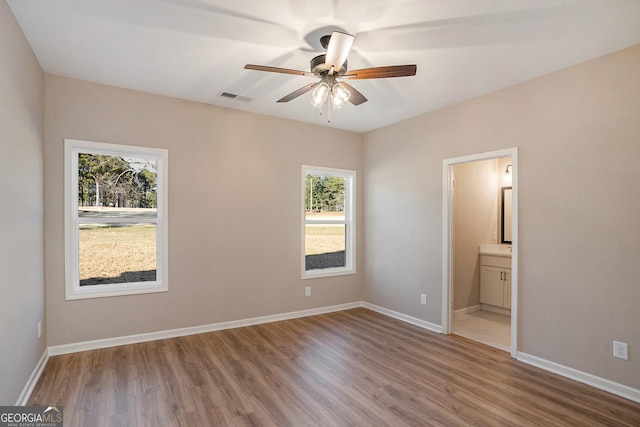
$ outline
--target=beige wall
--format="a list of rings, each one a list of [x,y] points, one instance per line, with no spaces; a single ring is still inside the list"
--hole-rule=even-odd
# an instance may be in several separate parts
[[[479,304],[479,261],[478,248],[480,244],[496,243],[494,236],[497,230],[499,183],[498,159],[492,159],[454,165],[454,237],[455,241],[454,260],[454,310],[475,306]]]
[[[0,199],[2,203],[0,216],[0,405],[14,405],[46,346],[45,336],[37,340],[37,323],[45,318],[43,252],[43,128],[44,102],[43,97],[44,75],[32,51],[6,3],[0,0],[0,183]]]
[[[358,301],[363,297],[362,274],[302,281],[301,276],[301,164],[353,169],[361,174],[362,137],[358,134],[121,89],[47,75],[45,81],[45,140],[46,278],[49,345],[57,345],[242,319]],[[63,175],[63,138],[164,148],[169,149],[169,293],[67,301],[64,296]],[[304,297],[304,286],[312,286],[312,297]]]
[[[637,164],[640,157],[640,45],[516,86],[408,120],[365,135],[364,154],[366,182],[365,195],[367,301],[438,324],[441,324],[442,272],[442,159],[519,146],[519,284],[519,351],[640,389],[640,358],[634,356],[640,349],[640,309],[640,246],[638,236],[640,228],[640,169]],[[612,358],[613,339],[629,343],[630,361]],[[428,306],[419,304],[419,293],[428,293]]]

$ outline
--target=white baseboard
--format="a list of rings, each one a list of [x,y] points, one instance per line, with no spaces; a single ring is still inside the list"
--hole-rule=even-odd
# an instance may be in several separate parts
[[[493,306],[485,304],[481,304],[481,310],[487,311],[495,313],[504,315],[509,316],[511,315],[511,310],[503,308]]]
[[[640,403],[640,390],[621,384],[584,372],[525,353],[519,352],[517,356],[517,360],[528,364],[560,375],[591,386],[596,388],[622,397],[636,402]]]
[[[442,326],[420,319],[401,313],[391,310],[366,302],[362,302],[361,306],[390,317],[398,319],[434,332],[442,333]]]
[[[455,317],[466,314],[472,313],[478,311],[482,310],[482,306],[479,304],[473,306],[467,307],[461,309],[455,310],[453,314],[454,316]]]
[[[37,383],[40,378],[42,372],[47,363],[49,358],[49,353],[47,348],[45,350],[31,374],[16,403],[16,406],[26,406],[27,403]]]
[[[183,328],[140,334],[74,343],[48,347],[51,356],[110,347],[151,341],[210,332],[255,325],[310,316],[345,310],[364,306],[362,301],[299,311],[258,317]]]

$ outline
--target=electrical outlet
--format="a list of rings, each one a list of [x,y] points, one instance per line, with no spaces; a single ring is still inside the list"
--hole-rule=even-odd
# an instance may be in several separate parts
[[[37,329],[38,339],[40,339],[42,334],[42,322],[40,321],[38,321],[37,325]]]
[[[426,305],[427,303],[427,298],[426,294],[421,294],[420,302],[422,305]]]
[[[305,296],[307,297],[311,296],[311,287],[309,286],[305,288]]]
[[[628,360],[628,344],[623,342],[613,341],[613,353],[614,357],[619,358],[624,360]]]

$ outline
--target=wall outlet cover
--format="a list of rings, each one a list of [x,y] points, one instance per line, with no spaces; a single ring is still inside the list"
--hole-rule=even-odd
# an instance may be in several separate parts
[[[619,358],[624,360],[628,360],[628,344],[623,342],[613,341],[613,353],[614,357]]]

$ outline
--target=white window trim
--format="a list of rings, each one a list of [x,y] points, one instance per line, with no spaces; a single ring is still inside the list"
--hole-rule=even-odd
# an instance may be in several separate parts
[[[302,279],[308,279],[337,276],[356,274],[356,208],[355,203],[356,175],[356,171],[350,170],[306,165],[302,165],[301,192],[301,237],[302,241],[301,252],[301,263]],[[305,224],[346,224],[345,247],[345,267],[326,268],[306,271],[305,242]],[[345,179],[345,220],[307,220],[305,217],[305,182],[307,174],[320,175],[328,175],[341,177]]]
[[[164,149],[142,147],[102,143],[71,139],[65,139],[64,183],[65,219],[65,299],[69,300],[162,292],[168,291],[168,206],[167,200],[168,188],[168,150]],[[79,260],[78,256],[79,240],[79,225],[77,187],[78,189],[78,153],[87,153],[109,155],[138,156],[157,160],[158,187],[157,200],[158,209],[156,219],[148,221],[156,223],[156,281],[138,282],[96,285],[80,287],[79,282]],[[118,222],[127,222],[122,217]]]

